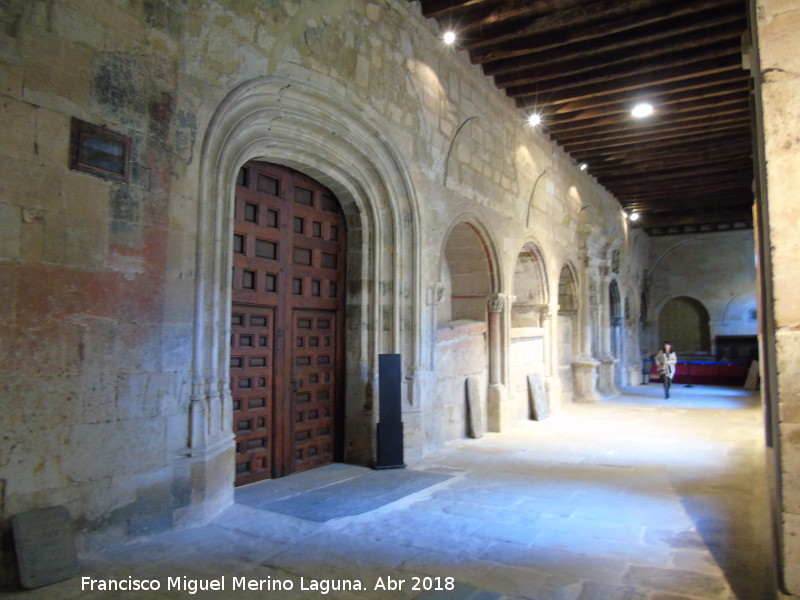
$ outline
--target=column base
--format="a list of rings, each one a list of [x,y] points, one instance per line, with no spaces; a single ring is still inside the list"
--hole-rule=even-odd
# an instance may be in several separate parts
[[[617,387],[614,380],[614,371],[615,366],[619,361],[613,358],[605,358],[600,361],[598,383],[598,388],[601,393],[606,396],[615,396],[621,393]]]
[[[597,369],[599,362],[590,357],[583,357],[572,363],[574,378],[574,392],[573,401],[577,403],[598,403],[603,397],[598,393],[596,385],[597,381]]]

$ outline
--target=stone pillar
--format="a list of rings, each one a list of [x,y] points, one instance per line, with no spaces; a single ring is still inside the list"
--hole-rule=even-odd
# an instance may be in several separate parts
[[[797,141],[800,137],[800,104],[797,99],[800,86],[800,6],[795,2],[772,2],[757,0],[750,3],[752,23],[756,24],[757,35],[752,70],[755,79],[758,144],[756,148],[758,173],[757,232],[758,239],[761,313],[759,328],[762,354],[762,392],[765,402],[769,446],[768,454],[772,477],[771,483],[774,529],[778,532],[777,559],[783,589],[780,598],[800,598],[800,428],[800,310],[797,295],[799,279],[797,221],[797,191],[800,187],[800,158]]]
[[[590,314],[592,304],[589,283],[591,264],[589,257],[585,257],[583,263],[584,269],[581,275],[580,291],[579,314],[581,341],[580,353],[573,363],[574,385],[574,401],[579,402],[597,402],[600,398],[596,388],[597,370],[598,362],[591,356],[592,325]]]
[[[556,410],[560,407],[561,391],[561,382],[558,373],[558,362],[559,356],[558,347],[559,341],[557,325],[558,321],[557,317],[559,308],[559,304],[550,304],[543,309],[542,314],[542,325],[545,330],[545,359],[546,363],[545,382],[545,393],[550,405],[551,411]]]
[[[487,431],[498,432],[503,430],[508,423],[510,416],[506,401],[506,391],[503,379],[503,312],[506,298],[500,294],[496,294],[489,297],[487,306],[488,310],[488,317],[487,328],[488,332],[489,368],[489,385],[487,403],[488,416],[487,423]]]
[[[620,393],[615,383],[615,366],[619,361],[613,355],[611,351],[611,341],[610,296],[609,291],[610,279],[607,275],[608,267],[603,266],[601,270],[602,277],[602,288],[599,292],[599,322],[601,347],[601,352],[598,379],[598,389],[602,394],[612,396]]]

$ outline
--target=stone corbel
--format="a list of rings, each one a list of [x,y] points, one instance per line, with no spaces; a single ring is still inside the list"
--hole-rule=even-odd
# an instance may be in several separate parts
[[[443,282],[437,282],[429,287],[427,297],[428,295],[428,305],[436,305],[440,303],[443,299],[445,290],[445,286]]]
[[[545,326],[545,323],[551,319],[553,315],[553,312],[551,306],[547,304],[540,304],[536,306],[537,310],[539,313],[541,326]]]

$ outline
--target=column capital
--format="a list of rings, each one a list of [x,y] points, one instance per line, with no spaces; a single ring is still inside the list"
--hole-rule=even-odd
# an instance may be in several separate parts
[[[487,297],[487,306],[489,312],[502,312],[505,306],[506,298],[505,294],[493,294]]]

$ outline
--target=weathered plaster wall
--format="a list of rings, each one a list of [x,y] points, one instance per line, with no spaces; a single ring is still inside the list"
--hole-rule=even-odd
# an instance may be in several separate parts
[[[536,327],[520,327],[511,329],[511,341],[510,356],[511,368],[509,385],[514,417],[518,420],[530,419],[530,404],[527,377],[531,374],[537,373],[547,377],[547,366],[545,362],[545,338],[543,329]],[[557,410],[561,403],[561,397],[556,398],[548,398],[548,403],[553,411]]]
[[[481,389],[485,390],[488,379],[486,323],[481,321],[459,320],[449,322],[439,327],[437,333],[436,356],[436,385],[434,407],[430,416],[426,421],[426,444],[430,447],[438,447],[446,441],[465,437],[468,433],[468,425],[466,383],[468,377],[474,377],[479,380]],[[479,400],[485,409],[485,395]]]
[[[87,540],[99,543],[208,517],[231,500],[233,469],[227,385],[227,278],[230,261],[230,195],[238,165],[259,156],[303,170],[335,190],[347,213],[352,272],[348,286],[347,451],[350,461],[371,459],[378,352],[402,352],[405,373],[404,410],[407,456],[419,455],[455,433],[438,417],[437,363],[437,300],[441,295],[440,261],[446,232],[466,221],[482,233],[498,303],[505,301],[496,408],[510,415],[508,310],[517,255],[527,241],[541,249],[550,298],[558,298],[558,274],[566,261],[579,265],[579,220],[590,214],[599,248],[621,239],[624,274],[634,251],[617,203],[541,133],[523,126],[519,113],[460,52],[441,46],[435,24],[421,18],[418,6],[401,1],[332,0],[259,2],[162,0],[105,2],[12,0],[0,6],[0,117],[4,134],[0,139],[0,345],[4,359],[0,380],[5,407],[0,423],[1,522],[26,509],[65,503]],[[109,182],[67,169],[71,116],[108,127],[133,138],[132,176],[130,185]],[[629,275],[623,275],[620,289],[636,288]],[[557,325],[547,335],[558,339]]]
[[[741,335],[757,335],[757,323],[754,312],[756,308],[754,241],[753,230],[740,230],[699,235],[695,234],[652,237],[649,242],[648,285],[647,289],[648,311],[643,352],[649,355],[656,353],[660,344],[658,325],[659,315],[665,304],[674,298],[684,296],[698,300],[709,313],[709,326],[712,346],[710,355],[714,357],[714,336]]]
[[[766,243],[769,254],[766,259],[772,266],[764,272],[773,303],[764,307],[768,341],[775,340],[775,362],[768,365],[767,381],[777,383],[777,389],[769,389],[769,398],[777,423],[774,459],[780,476],[775,508],[778,529],[782,531],[779,552],[784,590],[792,597],[800,596],[800,460],[800,345],[800,305],[798,301],[797,284],[800,273],[797,258],[800,251],[800,239],[797,234],[800,221],[796,191],[800,188],[800,57],[800,6],[797,2],[755,1],[760,71],[756,79],[763,113],[763,160],[765,167],[762,189],[766,194],[768,229]]]

